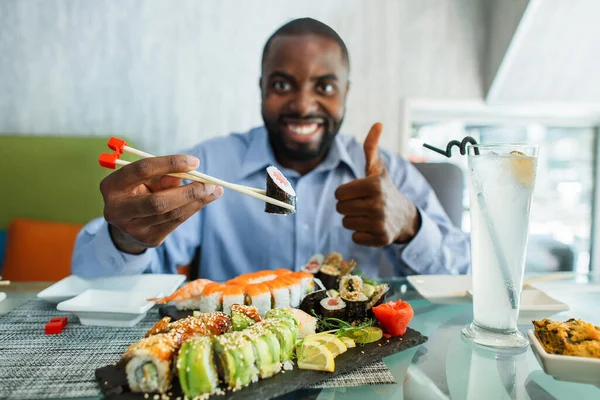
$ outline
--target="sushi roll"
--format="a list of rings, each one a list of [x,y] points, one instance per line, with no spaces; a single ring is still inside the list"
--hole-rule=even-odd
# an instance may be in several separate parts
[[[353,260],[349,261],[342,260],[339,267],[341,275],[350,275],[356,267],[357,265],[356,261]]]
[[[291,275],[287,275],[277,278],[280,282],[287,286],[290,292],[290,307],[296,308],[298,307],[303,296],[302,291],[302,287],[300,279],[299,279]]]
[[[228,389],[236,391],[258,380],[258,370],[255,364],[256,361],[253,347],[249,340],[247,340],[241,332],[231,332],[214,338],[214,349],[216,356],[217,364],[220,374],[223,378]]]
[[[214,362],[214,356],[212,343],[212,339],[208,337],[199,337],[184,342],[177,357],[176,367],[178,372],[180,385],[186,397],[191,399],[200,396],[213,394],[217,390],[219,382],[219,377]]]
[[[346,316],[346,303],[340,298],[334,298],[328,297],[323,299],[320,303],[321,311],[322,316],[328,318],[336,318],[344,320]]]
[[[242,333],[245,338],[250,341],[253,347],[256,362],[256,366],[258,369],[260,378],[265,379],[277,374],[281,369],[282,365],[280,359],[280,344],[275,334],[263,326],[256,326],[256,325],[243,331]]]
[[[290,305],[290,291],[287,284],[279,281],[279,279],[275,279],[275,280],[264,282],[269,288],[271,293],[272,299],[272,308],[288,308]]]
[[[348,292],[342,295],[341,294],[341,298],[346,304],[346,316],[345,320],[349,322],[360,321],[364,320],[367,316],[367,305],[369,300],[368,297],[361,292]]]
[[[300,271],[301,272],[295,272],[290,276],[292,276],[300,280],[301,288],[301,298],[310,293],[314,290],[314,277],[313,273]]]
[[[321,264],[321,265],[325,265],[325,264],[334,266],[334,267],[338,268],[340,267],[343,260],[343,258],[341,254],[337,252],[332,252],[326,257],[325,258]]]
[[[272,273],[276,276],[283,276],[291,274],[293,271],[283,268],[278,268],[280,269],[273,270]]]
[[[295,210],[291,210],[282,207],[273,205],[269,203],[265,203],[265,212],[273,214],[291,214],[295,212],[296,202],[296,194],[292,186],[282,173],[274,166],[269,166],[267,169],[266,196],[276,199],[293,206]]]
[[[225,313],[230,314],[230,307],[235,304],[244,305],[245,299],[245,292],[243,286],[235,285],[226,285],[223,289],[223,294],[222,298],[223,310]]]
[[[263,283],[254,284],[246,285],[245,289],[246,297],[246,304],[251,305],[257,308],[258,312],[261,317],[265,315],[271,308],[271,293],[269,287]]]
[[[308,261],[309,265],[311,263],[315,263],[318,265],[322,264],[324,260],[324,255],[320,253],[317,253],[312,256],[311,257]]]
[[[132,392],[152,392],[165,393],[170,386],[173,374],[172,360],[179,349],[178,339],[174,335],[166,334],[156,334],[143,339],[129,346],[120,360],[125,364],[125,370],[128,384]]]
[[[340,272],[338,268],[331,264],[323,264],[319,271],[318,277],[324,285],[326,289],[338,289],[338,281],[340,276]]]
[[[299,307],[301,310],[311,315],[313,311],[318,314],[320,313],[320,309],[319,304],[321,300],[327,297],[326,290],[322,288],[321,290],[317,290],[306,295],[302,301]]]
[[[388,291],[389,291],[389,285],[384,283],[377,286],[374,291],[373,295],[369,298],[369,301],[367,307],[369,309],[376,306],[381,304],[385,301],[385,297]]]
[[[261,319],[256,308],[257,307],[235,304],[231,306],[231,318],[234,331],[242,331],[260,321]]]
[[[266,319],[254,326],[261,326],[275,334],[280,345],[280,360],[283,364],[289,361],[293,358],[294,347],[299,334],[298,327],[296,322],[286,318],[269,318],[271,319]]]
[[[194,316],[195,317],[203,322],[210,333],[210,336],[215,335],[220,335],[226,333],[231,330],[232,326],[231,318],[226,314],[222,312],[213,312],[205,314],[199,313],[195,313]]]
[[[297,321],[291,308],[275,308],[266,313],[265,318],[266,319],[286,319],[291,321],[295,324],[298,325],[298,321]]]
[[[200,311],[203,313],[208,313],[222,310],[222,301],[223,293],[225,285],[218,283],[210,283],[204,288],[200,302]]]
[[[310,263],[305,265],[300,268],[300,271],[310,273],[314,275],[315,275],[319,272],[320,266],[319,264],[315,263]]]
[[[363,282],[360,276],[349,275],[345,275],[340,278],[339,290],[339,294],[342,295],[349,292],[362,291],[363,287]]]

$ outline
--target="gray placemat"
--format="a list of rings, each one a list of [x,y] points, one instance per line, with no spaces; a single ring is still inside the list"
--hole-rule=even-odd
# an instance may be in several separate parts
[[[45,324],[53,317],[68,315],[56,310],[55,305],[36,299],[28,302],[4,316],[0,317],[0,399],[16,399],[65,398],[96,396],[101,394],[94,374],[96,369],[116,362],[130,344],[140,339],[159,319],[157,307],[150,310],[145,318],[132,328],[117,328],[86,326],[80,324],[76,317],[69,315],[69,323],[60,335],[45,335],[44,330]],[[396,382],[384,363],[380,361],[356,370],[324,381],[310,388],[347,387],[380,384],[392,384]]]

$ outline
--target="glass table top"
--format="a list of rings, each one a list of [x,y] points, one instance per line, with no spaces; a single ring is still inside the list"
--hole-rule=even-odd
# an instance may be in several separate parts
[[[472,321],[472,306],[468,300],[461,304],[435,304],[422,297],[404,277],[385,280],[391,287],[388,300],[402,299],[409,302],[414,309],[415,315],[409,326],[428,337],[428,341],[424,344],[385,358],[384,362],[395,377],[397,384],[316,390],[301,390],[283,397],[289,399],[411,399],[530,399],[534,400],[567,399],[600,399],[600,387],[585,384],[558,381],[545,373],[529,347],[520,353],[487,350],[462,340],[460,329]],[[551,316],[556,320],[565,320],[569,318],[581,318],[596,325],[600,325],[600,284],[579,279],[553,282],[543,290],[556,299],[569,304],[571,310]],[[0,316],[35,296],[35,294],[50,284],[35,283],[31,284],[16,284],[6,289],[8,297],[0,303]],[[529,324],[518,327],[524,333],[533,326]]]

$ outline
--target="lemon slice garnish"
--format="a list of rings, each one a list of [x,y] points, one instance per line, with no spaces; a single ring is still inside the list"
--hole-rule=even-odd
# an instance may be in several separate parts
[[[330,350],[334,357],[347,351],[347,346],[338,338],[332,335],[328,336],[325,336],[317,338],[313,338],[305,341],[303,346],[312,345],[324,345]],[[304,350],[301,351],[304,352]]]
[[[314,343],[306,343],[302,347],[302,352],[297,362],[299,369],[315,370],[319,371],[334,372],[335,368],[334,356],[330,350],[325,345]]]
[[[535,177],[535,159],[532,157],[528,157],[523,153],[519,151],[511,151],[510,155],[511,155],[510,159],[511,165],[513,169],[515,177],[519,183],[529,187],[533,186],[534,181]]]

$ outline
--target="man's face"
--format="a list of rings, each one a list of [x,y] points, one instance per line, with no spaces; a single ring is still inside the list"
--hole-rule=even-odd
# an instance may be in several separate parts
[[[313,35],[302,35],[298,36],[277,36],[272,42],[263,65],[261,81],[262,105],[262,114],[274,152],[280,161],[306,161],[318,159],[327,153],[342,123],[345,109],[345,101],[348,89],[348,70],[338,43],[331,39]]]

